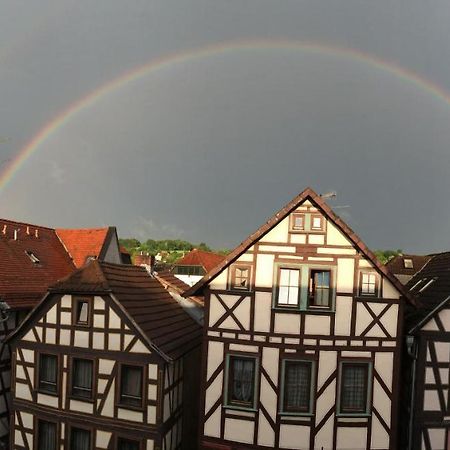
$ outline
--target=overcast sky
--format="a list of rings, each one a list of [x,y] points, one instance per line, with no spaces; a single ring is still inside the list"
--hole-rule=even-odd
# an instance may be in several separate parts
[[[303,48],[265,48],[261,44],[258,48],[219,53],[166,66],[101,97],[75,115],[41,144],[0,193],[0,217],[51,226],[82,227],[117,225],[121,237],[184,239],[217,247],[233,247],[308,185],[320,193],[337,190],[337,199],[328,202],[372,248],[400,248],[407,252],[450,250],[450,103],[423,86],[364,60],[340,53],[307,51]],[[205,46],[240,40],[291,40],[314,42],[322,46],[347,48],[397,65],[450,93],[450,0],[318,0],[142,0],[50,1],[0,0],[0,136],[8,140],[0,144],[0,161],[14,157],[49,122],[81,98],[114,79],[142,65],[171,54],[189,53]]]

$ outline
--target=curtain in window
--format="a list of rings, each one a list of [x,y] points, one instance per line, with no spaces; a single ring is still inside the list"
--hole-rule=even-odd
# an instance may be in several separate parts
[[[330,275],[330,271],[313,271],[314,295],[314,306],[323,306],[328,307],[329,305]]]
[[[56,424],[48,422],[43,421],[39,421],[38,428],[38,446],[39,450],[56,450],[57,444],[57,428]]]
[[[82,429],[73,428],[71,429],[70,444],[70,450],[90,450],[90,432]]]
[[[254,375],[254,360],[250,359],[243,359],[233,358],[233,400],[234,400],[250,403],[253,399]]]
[[[139,406],[141,404],[142,394],[142,368],[138,367],[128,366],[122,366],[121,381],[121,400],[127,403],[131,403],[135,404]]]
[[[74,358],[73,363],[72,393],[78,396],[89,398],[91,397],[92,384],[93,370],[93,362],[89,360],[75,359]]]
[[[57,356],[53,355],[40,355],[39,368],[39,388],[47,390],[47,391],[56,392],[57,388],[57,360],[58,362]]]
[[[311,369],[311,363],[307,362],[295,362],[287,361],[285,367],[285,406],[286,410],[305,411],[309,411],[310,407],[310,391]]]
[[[366,410],[367,396],[367,382],[368,370],[367,365],[356,365],[344,364],[342,372],[342,384],[341,407],[341,411],[353,412],[351,411],[362,412]]]

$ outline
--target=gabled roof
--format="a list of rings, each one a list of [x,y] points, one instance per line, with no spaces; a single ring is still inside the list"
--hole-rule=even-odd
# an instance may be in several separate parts
[[[78,293],[91,294],[111,294],[123,310],[131,319],[142,334],[161,355],[169,359],[176,359],[200,344],[202,329],[182,308],[155,278],[151,277],[143,267],[106,263],[95,260],[57,283],[51,288],[50,292],[74,294]]]
[[[174,263],[174,266],[202,266],[207,272],[211,270],[223,261],[225,257],[211,252],[208,252],[197,249],[193,249],[182,258],[178,260]]]
[[[74,263],[77,268],[84,266],[89,258],[98,259],[102,260],[105,254],[109,244],[116,232],[114,227],[105,227],[103,228],[77,229],[56,229],[56,233],[72,258]]]
[[[380,263],[374,254],[345,222],[340,217],[336,215],[323,199],[310,188],[307,188],[293,199],[239,245],[219,264],[205,275],[202,279],[183,294],[185,296],[199,295],[205,285],[211,281],[236,260],[253,245],[285,218],[303,202],[308,200],[321,211],[323,215],[339,229],[349,240],[357,251],[364,255],[374,266],[380,274],[384,275],[397,289],[403,295],[409,300],[411,299],[407,292],[395,276],[390,273],[385,266]]]
[[[29,308],[35,306],[47,290],[49,285],[66,276],[76,268],[54,230],[46,227],[3,219],[0,219],[0,299],[6,301],[12,309]]]
[[[421,270],[424,265],[431,259],[431,255],[415,255],[404,254],[396,256],[386,263],[386,267],[390,270],[389,271],[395,275],[408,275],[412,276],[416,273]],[[411,260],[412,264],[411,268],[405,266],[405,260]]]
[[[428,262],[405,286],[409,292],[416,300],[416,308],[407,308],[406,315],[406,323],[408,331],[415,328],[420,324],[425,325],[423,321],[427,316],[431,316],[439,311],[439,307],[444,305],[450,295],[450,252],[445,252],[433,255]]]

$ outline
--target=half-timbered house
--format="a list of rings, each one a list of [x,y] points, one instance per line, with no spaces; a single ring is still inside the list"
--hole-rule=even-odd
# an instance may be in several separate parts
[[[310,189],[306,189],[271,218],[184,295],[205,295],[205,324],[204,329],[200,431],[200,447],[204,449],[316,449],[328,450],[395,449],[397,440],[397,413],[403,301],[402,286],[386,269],[347,225],[331,211],[323,199]]]
[[[23,319],[38,303],[51,284],[73,272],[77,266],[81,266],[91,259],[96,259],[117,262],[118,244],[115,226],[99,229],[82,229],[74,230],[56,229],[0,218],[0,300],[8,309],[7,314],[0,321],[0,441],[6,441],[9,433],[10,400],[9,399],[11,362],[9,348],[4,342],[5,336],[16,328]]]
[[[427,263],[405,286],[416,299],[417,308],[407,307],[405,333],[406,337],[404,373],[403,420],[403,434],[402,447],[411,450],[450,450],[450,252],[433,255]]]
[[[198,371],[200,351],[201,328],[154,278],[142,267],[104,263],[93,261],[52,287],[44,299],[9,339],[12,350],[13,372],[12,383],[13,405],[11,420],[12,450],[56,450],[61,448],[75,450],[129,450],[174,449],[189,448],[196,431],[195,410],[188,404],[198,400],[198,382],[195,378]]]

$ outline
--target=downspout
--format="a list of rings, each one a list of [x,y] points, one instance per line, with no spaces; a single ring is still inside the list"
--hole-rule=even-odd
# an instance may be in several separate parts
[[[416,374],[417,352],[416,338],[412,335],[406,335],[406,345],[408,356],[412,358],[411,381],[410,404],[408,431],[408,445],[407,449],[412,450],[413,427],[413,423],[415,400],[415,390]]]

